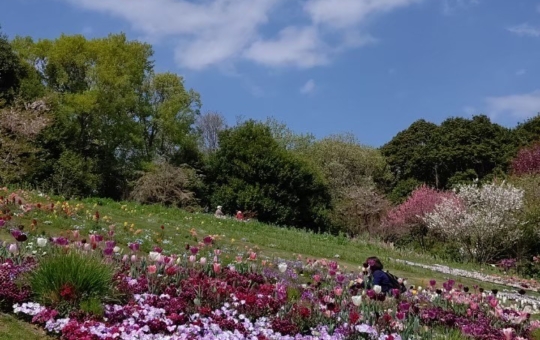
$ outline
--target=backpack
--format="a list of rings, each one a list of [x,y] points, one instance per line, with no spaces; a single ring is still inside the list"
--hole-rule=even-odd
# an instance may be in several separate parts
[[[399,289],[400,293],[405,293],[407,290],[406,286],[402,283],[399,283],[398,279],[399,278],[387,271],[385,271],[385,273],[387,276],[388,277],[393,289]]]

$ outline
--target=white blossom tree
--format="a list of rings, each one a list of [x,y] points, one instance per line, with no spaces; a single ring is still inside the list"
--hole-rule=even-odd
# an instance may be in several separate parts
[[[495,183],[479,186],[475,184],[469,185],[461,185],[456,188],[456,198],[447,198],[435,207],[434,211],[425,216],[424,220],[429,228],[440,233],[448,238],[459,242],[469,257],[479,262],[489,262],[502,252],[514,246],[521,234],[518,227],[520,221],[519,215],[523,207],[524,191],[504,182],[499,184]]]

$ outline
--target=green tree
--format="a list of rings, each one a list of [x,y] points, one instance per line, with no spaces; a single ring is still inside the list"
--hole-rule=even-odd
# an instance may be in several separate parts
[[[88,39],[80,35],[69,36],[65,35],[53,40],[44,39],[36,42],[29,38],[16,38],[12,44],[28,65],[33,65],[40,81],[55,100],[54,123],[43,135],[41,142],[45,150],[39,176],[34,179],[41,182],[54,178],[64,178],[65,168],[76,164],[79,180],[70,184],[79,188],[69,188],[69,193],[77,195],[102,195],[115,198],[126,197],[129,182],[136,178],[137,171],[157,157],[163,157],[169,160],[178,156],[181,151],[188,148],[191,152],[195,143],[188,138],[191,125],[200,105],[199,95],[184,88],[183,79],[175,74],[154,74],[151,58],[153,54],[151,46],[142,42],[128,40],[124,34],[115,34],[104,38]]]
[[[21,78],[25,77],[25,69],[16,53],[15,53],[7,36],[0,31],[0,107],[6,105],[10,105],[13,101],[17,93],[21,83]]]
[[[330,205],[330,195],[319,174],[306,162],[285,149],[273,138],[270,129],[265,125],[250,120],[236,127],[223,131],[220,135],[220,147],[210,160],[209,182],[213,187],[212,204],[221,205],[230,212],[238,209],[256,212],[257,217],[260,221],[324,231],[327,227],[326,213]]]
[[[385,155],[396,178],[396,188],[403,191],[405,183],[421,182],[439,188],[449,188],[453,185],[473,180],[488,178],[495,173],[502,173],[506,168],[509,156],[513,151],[511,130],[491,122],[487,116],[481,115],[470,119],[457,117],[448,119],[442,122],[440,126],[421,120],[414,123],[406,130],[399,133],[388,143],[381,148],[383,155]],[[397,193],[393,193],[392,198],[399,199]]]
[[[140,125],[144,147],[144,155],[149,161],[157,157],[162,157],[169,161],[180,151],[178,147],[185,144],[190,144],[195,138],[192,128],[201,106],[200,95],[194,91],[185,89],[183,77],[170,73],[153,74],[146,79],[143,87],[142,108],[136,112],[136,120]]]
[[[413,178],[436,186],[437,178],[437,162],[433,162],[433,148],[435,144],[433,141],[438,128],[436,124],[428,122],[422,119],[415,122],[407,129],[398,133],[393,139],[381,148],[381,152],[386,158],[391,170],[395,177],[396,182]]]
[[[514,151],[517,152],[518,149],[524,146],[528,146],[535,142],[540,141],[540,113],[535,116],[529,119],[522,123],[518,124],[516,128],[513,131],[516,148]]]

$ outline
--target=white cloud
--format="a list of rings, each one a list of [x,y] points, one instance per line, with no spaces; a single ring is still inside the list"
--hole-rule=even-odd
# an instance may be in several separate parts
[[[447,15],[451,15],[455,13],[456,11],[469,8],[472,6],[480,4],[480,0],[442,0],[442,8],[443,14]]]
[[[528,118],[533,116],[540,112],[540,89],[530,93],[509,95],[508,96],[492,97],[486,98],[487,108],[490,115],[494,117],[504,114],[508,114],[516,118]]]
[[[360,24],[370,16],[374,14],[386,12],[415,3],[423,0],[307,0],[304,6],[304,10],[310,15],[314,23],[319,24],[323,24],[339,28]]]
[[[525,74],[526,74],[526,70],[524,69],[520,69],[516,71],[515,75],[517,76],[521,76]]]
[[[94,0],[62,0],[77,7],[110,15],[127,21],[135,31],[143,34],[144,39],[154,42],[158,42],[165,39],[174,43],[174,57],[179,66],[196,70],[202,69],[206,67],[233,63],[242,59],[274,67],[287,66],[306,68],[329,63],[334,55],[377,41],[358,26],[365,26],[366,21],[374,15],[391,11],[424,0],[305,0],[300,6],[308,20],[302,27],[296,22],[276,20],[279,6],[299,6],[298,2],[282,0]],[[265,36],[262,31],[265,25],[278,23],[283,26],[276,36]]]
[[[540,37],[540,27],[536,27],[532,26],[527,23],[524,23],[519,25],[507,28],[507,30],[511,32],[520,36]]]
[[[316,28],[312,26],[301,28],[291,26],[284,29],[279,33],[277,39],[271,40],[260,40],[253,43],[245,52],[245,57],[259,63],[273,66],[286,65],[290,65],[302,67],[311,67],[326,64],[328,60],[325,44],[321,41]]]
[[[309,94],[311,93],[315,90],[316,86],[315,82],[313,79],[309,79],[300,89],[300,93],[305,94]]]

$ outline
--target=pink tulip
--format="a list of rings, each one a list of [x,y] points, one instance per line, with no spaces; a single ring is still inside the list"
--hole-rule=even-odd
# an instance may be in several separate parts
[[[214,253],[217,257],[218,256],[221,254],[221,250],[219,249],[214,249]]]
[[[253,261],[254,260],[256,260],[257,256],[258,255],[254,252],[251,252],[249,255],[249,259]]]
[[[206,257],[201,257],[200,260],[200,264],[202,265],[204,265],[208,262],[207,261]]]
[[[191,255],[189,258],[189,262],[195,262],[196,260],[196,256],[195,255]]]
[[[512,328],[503,328],[502,331],[504,335],[506,340],[511,340],[514,332],[514,329]]]
[[[87,251],[90,250],[91,250],[92,246],[91,244],[87,243],[85,243],[83,247],[83,249]]]
[[[124,255],[122,259],[123,262],[127,262],[129,258],[128,255]]]
[[[131,262],[136,262],[137,260],[137,256],[136,255],[132,255],[131,258]]]
[[[151,265],[147,267],[148,274],[155,274],[157,272],[157,268],[156,265]]]
[[[78,239],[80,235],[80,234],[78,230],[75,230],[72,232],[73,236],[74,239]]]
[[[334,290],[334,294],[337,296],[341,296],[343,292],[343,289],[340,287],[335,287]]]
[[[215,273],[220,273],[221,269],[221,264],[216,262],[216,263],[213,264],[213,269]]]

